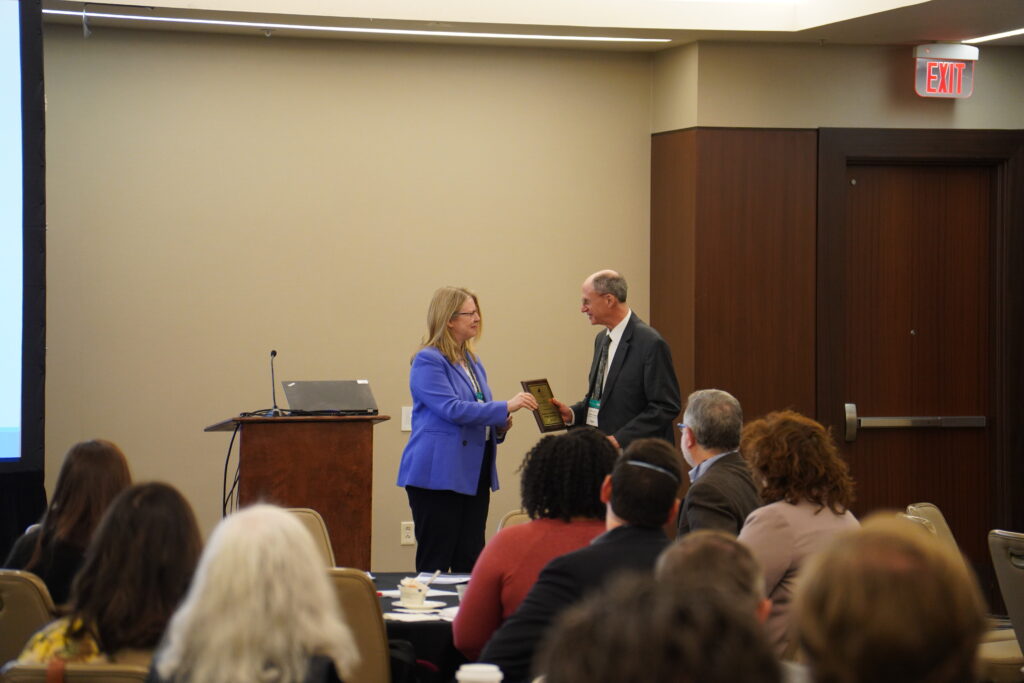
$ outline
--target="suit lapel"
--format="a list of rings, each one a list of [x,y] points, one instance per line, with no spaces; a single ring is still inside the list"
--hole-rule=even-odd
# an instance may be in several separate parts
[[[629,320],[617,347],[605,380],[604,387],[602,394],[602,400],[606,399],[611,393],[619,373],[622,367],[629,350],[630,342],[636,322],[639,320],[635,313],[631,315]]]

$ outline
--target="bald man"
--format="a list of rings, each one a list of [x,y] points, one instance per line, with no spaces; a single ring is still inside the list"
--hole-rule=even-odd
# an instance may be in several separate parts
[[[680,394],[668,345],[658,332],[643,322],[627,305],[627,285],[625,279],[616,271],[604,270],[591,275],[583,282],[581,310],[593,325],[604,327],[596,336],[587,397],[570,407],[554,398],[551,402],[559,409],[566,424],[572,426],[591,425],[602,431],[616,447],[625,448],[635,439],[654,436],[674,444],[672,423],[680,412]]]

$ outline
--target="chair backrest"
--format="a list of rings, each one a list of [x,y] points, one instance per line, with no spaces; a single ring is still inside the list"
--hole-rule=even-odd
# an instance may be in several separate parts
[[[390,657],[387,635],[375,584],[364,571],[350,568],[329,568],[328,573],[336,592],[344,618],[352,632],[361,659],[352,676],[345,678],[345,683],[390,683]]]
[[[31,636],[38,630],[56,618],[56,609],[46,586],[38,576],[29,572],[0,569],[0,635],[0,665],[18,656]]]
[[[529,516],[523,509],[516,509],[505,513],[499,521],[496,530],[500,531],[504,528],[510,526],[527,523],[531,521]]]
[[[988,536],[989,547],[998,582],[1020,649],[1024,652],[1024,534],[998,530],[991,530]]]
[[[959,547],[945,518],[940,509],[934,504],[926,502],[909,504],[906,509],[906,514],[927,519],[934,526],[934,531],[939,539],[951,545],[959,551]]]
[[[122,664],[69,664],[64,667],[64,680],[68,683],[140,683],[146,680],[148,671],[145,667]],[[19,664],[11,661],[3,670],[0,679],[4,683],[45,683],[47,679],[47,664]]]
[[[937,530],[931,521],[923,517],[905,513],[897,513],[902,517],[922,527],[933,535],[937,536]]]
[[[328,531],[325,522],[318,512],[310,508],[288,508],[287,511],[293,514],[305,526],[312,536],[319,550],[325,561],[325,565],[329,567],[335,567],[335,558]]]

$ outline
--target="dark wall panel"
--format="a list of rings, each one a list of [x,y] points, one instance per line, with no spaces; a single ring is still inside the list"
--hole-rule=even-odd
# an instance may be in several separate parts
[[[695,293],[694,240],[694,220],[696,209],[696,131],[690,130],[654,136],[652,144],[652,194],[651,203],[652,227],[650,243],[651,293],[651,323],[671,345],[677,377],[684,398],[694,385],[694,343],[693,330]]]
[[[675,350],[691,354],[692,367],[680,367],[684,356],[678,353],[677,368],[684,395],[697,388],[718,387],[736,394],[749,418],[786,406],[813,415],[815,404],[815,281],[816,131],[793,130],[697,129],[657,135],[653,138],[652,193],[652,319]]]

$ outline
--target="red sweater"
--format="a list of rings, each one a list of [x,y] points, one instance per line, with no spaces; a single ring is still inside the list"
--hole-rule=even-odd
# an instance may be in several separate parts
[[[554,558],[588,545],[596,537],[605,531],[605,522],[601,520],[586,520],[568,523],[552,519],[538,519],[525,524],[509,527],[496,534],[485,546],[474,567],[453,626],[454,645],[472,662],[477,659],[484,646],[498,628],[518,607],[535,582],[542,568]]]

